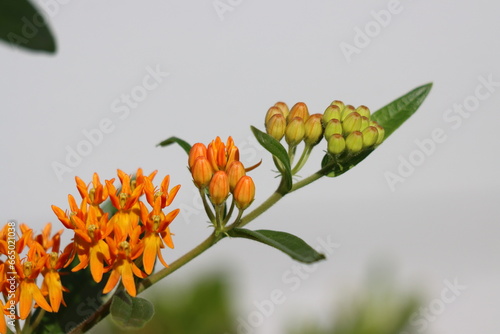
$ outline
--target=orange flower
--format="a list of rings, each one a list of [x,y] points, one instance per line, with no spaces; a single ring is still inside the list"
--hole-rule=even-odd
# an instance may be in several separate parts
[[[130,176],[126,174],[122,171],[118,169],[118,175],[120,179],[122,187],[119,193],[117,191],[114,185],[113,186],[114,179],[110,180],[106,180],[106,185],[108,189],[110,199],[113,205],[118,211],[110,220],[110,224],[119,228],[120,228],[123,233],[130,234],[137,225],[138,225],[140,212],[140,208],[138,204],[139,197],[142,196],[144,184],[136,185],[134,190],[131,184]]]
[[[218,171],[213,176],[209,186],[209,193],[211,202],[215,205],[219,205],[223,203],[227,198],[229,194],[230,189],[229,184],[229,180],[226,172],[222,171]]]
[[[103,210],[98,206],[105,201],[108,197],[108,188],[103,185],[100,181],[98,174],[94,172],[92,182],[92,188],[90,188],[90,184],[87,186],[77,175],[75,178],[77,184],[77,188],[82,198],[82,199],[86,199],[88,203],[98,209],[99,213],[99,217],[103,214]]]
[[[227,166],[233,161],[239,161],[239,150],[234,144],[233,138],[229,136],[225,146],[220,137],[216,137],[216,139],[209,144],[207,150],[207,157],[212,166],[213,170],[216,171],[220,170],[225,171]]]
[[[88,216],[86,224],[75,217],[77,228],[74,230],[75,234],[81,238],[77,251],[80,263],[71,270],[74,272],[86,268],[90,263],[90,269],[93,279],[97,282],[101,281],[104,270],[104,261],[109,261],[110,257],[110,253],[108,245],[104,240],[108,237],[113,230],[113,225],[108,224],[107,214],[104,214],[99,220],[97,217],[98,210],[91,206]]]
[[[57,252],[51,252],[47,258],[45,266],[44,275],[44,280],[42,284],[42,290],[41,290],[44,295],[48,294],[51,307],[54,312],[58,312],[61,304],[66,305],[63,298],[63,291],[68,292],[70,291],[63,287],[61,282],[60,275],[58,270],[62,268],[67,260],[67,255],[63,253],[60,257]]]
[[[168,188],[170,183],[170,176],[166,175],[162,181],[159,190],[154,187],[151,179],[146,179],[145,184],[144,191],[147,200],[150,205],[154,206],[157,198],[161,198],[161,208],[163,208],[170,205],[174,199],[181,186],[179,185],[174,186],[169,192]]]
[[[170,224],[178,214],[180,210],[176,209],[165,215],[161,210],[161,199],[157,198],[154,204],[153,210],[149,213],[145,205],[141,202],[141,219],[145,226],[145,234],[141,241],[144,245],[143,262],[144,268],[146,273],[150,275],[153,270],[155,261],[157,256],[161,263],[166,267],[168,267],[162,256],[161,249],[165,247],[164,241],[169,247],[173,248],[170,232],[168,228]]]
[[[122,233],[120,229],[115,230],[115,239],[109,237],[106,239],[112,256],[111,262],[113,265],[107,268],[106,271],[112,270],[108,280],[103,290],[104,294],[109,293],[117,284],[120,278],[127,292],[134,297],[136,296],[136,289],[134,279],[134,275],[141,278],[147,277],[147,275],[138,268],[133,261],[143,253],[143,245],[139,241],[139,235],[141,234],[141,230],[140,226],[136,226],[131,235],[129,241],[126,241],[127,235]]]
[[[26,319],[30,312],[33,304],[33,299],[42,308],[48,312],[52,312],[52,307],[48,304],[40,290],[36,284],[36,279],[45,265],[46,257],[42,257],[33,263],[28,255],[28,260],[21,264],[18,257],[15,264],[16,270],[19,276],[20,283],[18,288],[19,298],[19,315],[21,319]]]

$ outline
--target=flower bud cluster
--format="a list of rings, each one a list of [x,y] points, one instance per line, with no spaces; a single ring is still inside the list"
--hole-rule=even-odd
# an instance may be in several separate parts
[[[251,177],[246,175],[246,170],[243,164],[239,160],[239,150],[234,144],[233,138],[229,137],[225,145],[218,136],[207,146],[201,143],[197,143],[191,147],[188,161],[194,184],[202,191],[208,191],[209,199],[214,206],[220,206],[225,203],[230,194],[233,194],[234,203],[238,209],[243,210],[247,208],[253,201],[255,194],[255,186]]]
[[[268,110],[265,120],[266,133],[280,142],[284,136],[289,148],[288,152],[291,163],[293,160],[297,146],[303,141],[305,145],[300,159],[292,170],[292,174],[296,174],[303,166],[307,160],[313,147],[319,143],[324,137],[327,142],[328,152],[336,157],[347,157],[378,145],[384,140],[384,129],[377,123],[370,119],[370,111],[365,105],[356,108],[351,105],[345,105],[342,101],[334,100],[322,114],[310,114],[306,104],[302,102],[296,103],[290,110],[284,102],[278,102]]]
[[[323,114],[322,121],[324,132],[324,136],[328,144],[328,152],[336,156],[345,152],[355,154],[360,152],[365,149],[379,145],[384,140],[384,129],[376,122],[370,119],[371,114],[369,108],[363,105],[356,108],[351,105],[345,105],[342,101],[335,100],[328,107]]]

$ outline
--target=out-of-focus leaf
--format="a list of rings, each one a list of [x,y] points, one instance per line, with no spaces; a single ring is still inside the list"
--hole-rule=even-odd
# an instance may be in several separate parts
[[[0,38],[12,45],[16,45],[27,49],[52,53],[56,52],[56,42],[44,16],[27,0],[0,0]]]
[[[157,146],[161,146],[163,147],[168,146],[175,143],[181,146],[188,155],[191,148],[191,145],[185,141],[177,137],[175,137],[173,136],[157,144]]]
[[[121,327],[127,329],[142,328],[149,321],[150,321],[154,314],[154,307],[152,303],[145,299],[137,297],[132,297],[122,290],[121,292],[114,295],[110,307],[110,311],[113,321]]]

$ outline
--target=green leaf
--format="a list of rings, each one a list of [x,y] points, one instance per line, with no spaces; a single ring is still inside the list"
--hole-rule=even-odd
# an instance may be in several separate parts
[[[387,138],[412,115],[413,115],[423,102],[429,93],[432,87],[432,83],[429,83],[416,88],[403,96],[397,99],[375,112],[371,117],[371,119],[379,123],[384,128],[385,132],[384,140]]]
[[[241,228],[234,228],[227,233],[232,237],[236,237],[245,238],[263,243],[282,251],[294,259],[304,263],[312,263],[326,258],[324,255],[318,252],[301,239],[291,234],[284,232],[268,230],[261,230],[253,231]]]
[[[157,146],[161,146],[163,147],[168,146],[174,143],[176,143],[182,147],[185,151],[188,155],[189,154],[191,147],[191,145],[185,141],[177,137],[171,137],[157,144]]]
[[[384,141],[400,126],[412,115],[413,115],[423,102],[429,93],[432,87],[432,83],[418,87],[388,104],[374,113],[371,117],[371,119],[378,122],[385,130]],[[346,159],[346,158],[336,159],[339,161],[335,161],[331,155],[327,153],[322,160],[322,171],[325,176],[334,177],[341,175],[355,166],[372,153],[374,149],[369,149],[361,152],[361,153]]]
[[[280,142],[266,133],[263,132],[251,125],[251,129],[258,142],[268,151],[281,162],[284,170],[281,170],[285,185],[284,192],[288,192],[292,187],[292,176],[290,162],[288,154],[286,150]]]
[[[44,16],[27,0],[0,0],[0,39],[6,40],[10,44],[33,50],[42,51],[53,53],[57,50],[55,40]]]
[[[113,296],[110,308],[110,312],[113,320],[121,327],[130,329],[137,328],[141,328],[154,316],[154,307],[152,303],[145,299],[137,297],[132,297],[122,290],[121,292]]]

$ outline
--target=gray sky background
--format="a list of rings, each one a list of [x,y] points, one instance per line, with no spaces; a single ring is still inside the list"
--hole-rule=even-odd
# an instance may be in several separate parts
[[[265,159],[261,167],[252,173],[257,186],[256,204],[266,198],[276,187],[271,159],[251,140],[250,124],[262,128],[265,111],[276,102],[307,102],[311,113],[321,113],[334,98],[356,106],[364,104],[375,110],[420,85],[433,81],[434,87],[420,110],[363,163],[339,179],[325,179],[287,197],[249,227],[284,230],[298,235],[315,246],[321,237],[341,245],[293,291],[283,278],[295,262],[276,251],[247,241],[226,240],[165,282],[182,282],[213,268],[232,267],[240,279],[237,296],[243,319],[256,309],[253,302],[267,299],[275,288],[284,291],[286,298],[255,332],[274,333],[300,319],[319,315],[325,319],[332,302],[346,297],[362,283],[368,267],[381,259],[395,268],[397,287],[422,290],[429,303],[440,298],[447,279],[468,287],[428,324],[430,334],[497,333],[500,308],[499,223],[497,212],[500,191],[498,141],[500,90],[499,3],[488,1],[371,1],[367,4],[348,1],[193,1],[60,1],[38,1],[57,37],[58,49],[56,56],[28,53],[0,43],[1,149],[0,208],[1,220],[15,219],[37,228],[49,221],[60,227],[49,205],[67,206],[67,193],[77,194],[74,176],[89,180],[95,170],[104,179],[115,177],[117,167],[132,174],[139,166],[147,172],[158,169],[160,176],[171,174],[171,183],[183,185],[173,205],[184,210],[172,225],[176,250],[163,253],[170,262],[197,244],[209,231],[198,207],[183,152],[179,147],[156,148],[157,143],[173,134],[194,143],[232,135],[242,150],[242,162],[249,164]],[[318,148],[301,175],[306,176],[318,168],[324,147]],[[85,135],[101,126],[107,132],[88,148]],[[67,164],[68,151],[80,148],[88,154]],[[58,176],[53,167],[55,161],[71,169]],[[386,176],[403,172],[402,182],[389,183]],[[402,167],[403,160],[416,162],[412,169]],[[430,144],[426,155],[416,142]],[[136,95],[128,107],[123,95]],[[145,79],[152,72],[160,73],[155,80]],[[215,9],[225,3],[226,12]],[[432,139],[437,130],[439,142]]]

